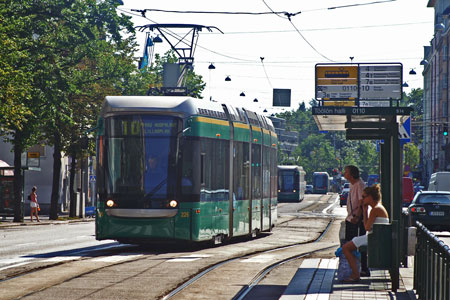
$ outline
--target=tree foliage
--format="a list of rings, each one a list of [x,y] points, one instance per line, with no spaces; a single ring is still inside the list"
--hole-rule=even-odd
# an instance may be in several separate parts
[[[88,150],[82,149],[80,141],[95,125],[105,95],[145,95],[151,85],[157,86],[162,84],[162,62],[176,59],[169,53],[160,58],[145,72],[137,70],[134,55],[136,50],[135,32],[129,17],[117,13],[116,9],[120,1],[110,0],[99,1],[93,0],[62,0],[46,1],[25,0],[21,1],[0,1],[0,133],[10,140],[13,144],[15,155],[15,205],[18,209],[15,213],[15,221],[20,221],[22,213],[20,209],[22,184],[20,165],[20,155],[39,140],[54,147],[53,183],[51,201],[50,218],[57,218],[57,203],[59,196],[59,177],[61,165],[61,152],[66,152],[73,158],[73,162],[94,150],[92,141]],[[200,96],[204,84],[200,77],[191,71],[188,75],[188,83],[193,95]],[[71,171],[71,183],[77,170],[77,164],[73,164]],[[72,184],[71,191],[75,191]]]

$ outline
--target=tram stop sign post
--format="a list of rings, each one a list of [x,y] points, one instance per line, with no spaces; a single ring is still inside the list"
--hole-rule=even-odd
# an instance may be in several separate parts
[[[40,171],[40,153],[38,152],[25,152],[27,153],[22,153],[21,161],[22,167],[22,168],[28,170],[35,170]]]
[[[312,114],[320,131],[346,131],[346,139],[369,139],[376,140],[385,139],[384,144],[381,148],[380,163],[380,169],[383,179],[382,183],[383,203],[387,205],[391,221],[393,242],[391,247],[392,263],[390,267],[392,291],[396,291],[399,286],[399,277],[401,230],[400,225],[401,217],[400,205],[401,197],[401,173],[400,141],[410,139],[411,131],[409,118],[412,108],[399,106],[399,102],[402,98],[402,63],[348,63],[346,64],[316,64],[315,93],[320,106],[312,107]]]

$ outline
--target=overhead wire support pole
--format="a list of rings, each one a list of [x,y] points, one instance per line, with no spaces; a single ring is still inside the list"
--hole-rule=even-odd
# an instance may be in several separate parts
[[[221,30],[214,26],[207,26],[195,24],[183,24],[170,23],[166,24],[149,24],[135,27],[141,32],[147,29],[151,31],[157,31],[168,43],[173,51],[175,52],[178,57],[178,65],[182,67],[176,81],[176,87],[163,87],[168,89],[179,88],[183,88],[186,78],[187,70],[193,67],[194,55],[197,44],[200,31],[205,28],[212,33],[212,29],[216,29],[223,34]],[[168,28],[189,29],[187,33],[183,33],[183,35],[174,34],[170,30],[164,31]],[[192,35],[189,42],[189,35]],[[186,95],[187,91],[185,91]]]

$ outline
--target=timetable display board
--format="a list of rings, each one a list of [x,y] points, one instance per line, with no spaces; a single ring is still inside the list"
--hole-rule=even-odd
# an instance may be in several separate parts
[[[316,64],[315,95],[317,100],[322,100],[325,106],[350,106],[356,100],[370,101],[391,100],[401,100],[402,96],[402,64],[398,63],[356,63],[352,64]]]
[[[359,87],[360,92],[359,99],[362,100],[400,100],[402,97],[402,65],[361,65],[359,69],[360,86]]]

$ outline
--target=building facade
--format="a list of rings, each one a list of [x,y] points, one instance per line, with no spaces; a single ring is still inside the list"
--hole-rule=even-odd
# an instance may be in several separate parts
[[[33,186],[37,186],[38,201],[41,209],[40,214],[49,214],[52,190],[53,170],[53,147],[36,145],[27,150],[27,152],[39,153],[39,166],[36,168],[25,168],[24,175],[24,214],[29,217],[30,206],[26,196],[30,193]],[[78,162],[79,171],[75,178],[74,186],[76,190],[77,200],[77,216],[84,216],[84,206],[95,206],[95,173],[94,169],[95,161],[91,158]],[[61,163],[58,209],[59,213],[69,211],[69,204],[70,170],[71,158],[62,154]],[[14,166],[14,155],[12,145],[0,137],[0,161],[4,162],[10,166]],[[26,152],[22,156],[22,167],[26,167]],[[82,162],[83,168],[79,167]]]
[[[449,50],[450,46],[450,0],[429,0],[427,6],[434,9],[434,35],[430,42],[430,45],[424,47],[424,57],[420,64],[424,66],[423,76],[424,84],[423,105],[424,109],[423,124],[423,171],[424,182],[427,183],[431,174],[438,171],[450,171],[450,151],[449,138],[444,133],[449,125],[450,75],[450,54]]]

